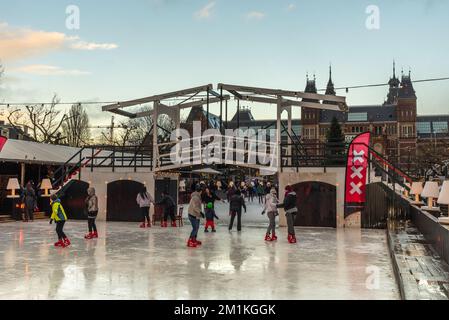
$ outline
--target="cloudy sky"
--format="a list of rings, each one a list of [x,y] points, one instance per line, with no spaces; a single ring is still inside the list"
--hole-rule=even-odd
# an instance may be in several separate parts
[[[57,93],[63,101],[117,101],[136,98],[187,87],[218,82],[299,90],[304,90],[306,74],[316,74],[318,87],[323,88],[327,84],[329,63],[333,64],[333,76],[336,86],[347,86],[387,82],[392,72],[392,59],[396,60],[399,75],[402,67],[406,73],[410,67],[414,80],[449,76],[448,42],[449,18],[449,0],[320,0],[314,1],[292,0],[131,0],[65,1],[61,0],[15,1],[0,0],[0,59],[5,67],[5,74],[0,87],[0,102],[33,102],[50,101],[53,93]],[[424,114],[449,113],[449,81],[416,85],[419,113]],[[350,90],[347,96],[350,105],[381,104],[386,96],[386,88]],[[79,29],[67,28],[67,8],[70,4],[78,7],[80,14]],[[375,5],[380,9],[379,29],[367,28],[366,23],[372,11],[367,14],[367,7]],[[256,118],[273,118],[275,113],[254,104],[251,108]],[[107,117],[101,117],[100,106],[90,105],[88,110],[98,123],[107,123]]]

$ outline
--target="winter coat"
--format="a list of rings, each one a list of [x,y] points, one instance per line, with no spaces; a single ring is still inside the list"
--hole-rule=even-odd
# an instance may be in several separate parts
[[[201,207],[202,203],[201,194],[198,192],[196,191],[191,194],[191,199],[189,203],[188,212],[188,214],[197,218],[200,218],[201,216]]]
[[[297,200],[297,196],[295,192],[293,190],[286,195],[282,204],[278,205],[278,208],[284,208],[286,214],[289,213],[297,213],[298,210],[296,206]]]
[[[212,208],[214,208],[214,205],[216,200],[220,200],[221,199],[217,197],[215,193],[211,192],[210,196],[209,194],[208,196],[205,192],[202,197],[202,201],[206,206],[208,203],[212,203]]]
[[[158,203],[157,201],[156,205],[162,205],[163,207],[164,213],[170,213],[174,210],[175,210],[176,205],[172,197],[168,195],[166,195],[162,197],[162,198]]]
[[[36,193],[35,193],[34,189],[25,189],[24,193],[23,194],[23,202],[26,208],[34,209],[36,207],[37,201]]]
[[[246,207],[244,199],[241,195],[234,194],[231,198],[229,204],[230,202],[230,211],[233,212],[241,212],[242,208],[243,207],[246,213]]]
[[[265,198],[266,199],[265,204],[265,210],[268,214],[270,212],[277,213],[277,205],[279,201],[278,200],[275,194],[269,193],[268,193]]]
[[[140,208],[149,207],[150,207],[151,203],[154,203],[154,201],[151,196],[148,192],[146,192],[144,197],[142,197],[141,193],[138,194],[136,198],[136,202],[137,202]]]
[[[57,199],[51,204],[52,210],[51,219],[57,222],[62,221],[66,221],[67,219],[67,217],[64,209],[62,205],[61,204],[59,199]]]
[[[87,212],[98,212],[98,199],[96,195],[95,194],[95,189],[93,188],[89,188],[87,192],[88,192],[88,196],[85,201],[86,205]]]

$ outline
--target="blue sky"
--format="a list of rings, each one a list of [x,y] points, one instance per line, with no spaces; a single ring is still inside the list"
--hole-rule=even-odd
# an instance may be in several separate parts
[[[0,100],[8,102],[37,101],[49,101],[55,91],[63,101],[120,101],[202,84],[219,82],[299,90],[304,90],[306,73],[316,74],[318,87],[324,88],[328,79],[328,64],[332,62],[335,86],[345,86],[387,82],[391,74],[392,60],[396,59],[398,72],[411,68],[413,79],[419,79],[449,76],[448,42],[449,18],[449,1],[443,0],[326,0],[311,1],[289,0],[192,0],[68,1],[54,0],[28,1],[20,0],[12,1],[0,0],[0,58],[7,69],[0,93]],[[416,84],[419,114],[449,113],[449,81],[437,83]],[[381,104],[386,94],[387,88],[371,88],[337,92],[347,96],[350,105]],[[74,4],[80,8],[80,30],[66,29],[66,6]],[[377,5],[380,10],[380,30],[368,30],[365,25],[368,15],[365,11],[368,5]],[[252,109],[256,118],[271,118],[275,114],[255,105]],[[91,114],[103,123],[98,106],[89,106]]]

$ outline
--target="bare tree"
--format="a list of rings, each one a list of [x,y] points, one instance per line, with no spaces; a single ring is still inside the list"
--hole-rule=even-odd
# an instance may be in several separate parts
[[[10,124],[17,127],[27,127],[31,128],[31,136],[37,141],[45,143],[57,144],[61,143],[64,138],[62,135],[61,128],[62,124],[68,120],[69,116],[66,114],[61,115],[61,110],[57,110],[56,108],[60,100],[55,93],[50,104],[32,105],[25,106],[25,110],[18,108],[9,110],[7,118]]]
[[[101,139],[102,143],[120,146],[129,146],[140,145],[145,142],[152,132],[153,124],[152,116],[146,116],[140,118],[127,120],[120,123],[116,128],[116,133],[114,136],[112,142],[110,135],[104,132],[101,133]],[[169,117],[165,115],[161,115],[158,119],[158,141],[164,141],[170,138],[171,131],[175,129],[175,125]],[[152,108],[145,107],[138,111],[146,111],[150,112]],[[150,139],[150,140],[152,144],[152,139]]]
[[[68,112],[68,116],[64,122],[63,122],[61,127],[64,140],[69,146],[78,147],[82,146],[88,143],[90,138],[89,119],[88,115],[84,108],[81,104],[73,104]]]

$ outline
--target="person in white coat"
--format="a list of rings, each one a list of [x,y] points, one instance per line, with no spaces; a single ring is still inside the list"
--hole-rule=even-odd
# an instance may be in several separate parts
[[[264,213],[267,213],[267,217],[269,218],[269,224],[265,238],[265,241],[273,241],[277,240],[276,231],[275,232],[276,222],[275,220],[278,213],[277,205],[279,202],[276,191],[273,187],[265,198],[265,204]]]
[[[141,191],[137,196],[136,200],[141,210],[142,217],[143,223],[139,226],[142,228],[149,227],[147,228],[151,227],[151,222],[149,212],[151,204],[152,202],[154,205],[154,201],[150,194],[147,191],[146,187],[143,187]],[[144,223],[147,222],[146,224]]]

